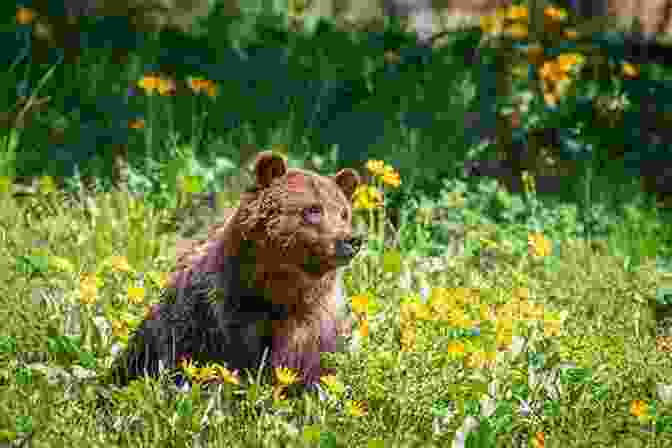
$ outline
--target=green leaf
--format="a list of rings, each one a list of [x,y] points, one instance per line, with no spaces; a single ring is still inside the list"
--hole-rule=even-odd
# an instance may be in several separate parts
[[[319,425],[312,424],[314,425],[308,425],[303,429],[302,437],[304,441],[311,444],[319,441],[321,432]]]
[[[384,253],[383,258],[383,271],[387,273],[400,274],[402,267],[402,260],[401,253],[397,250],[389,250]]]

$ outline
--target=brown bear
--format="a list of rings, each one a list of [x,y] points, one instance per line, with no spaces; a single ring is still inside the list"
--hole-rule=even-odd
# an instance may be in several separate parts
[[[181,357],[188,357],[200,363],[216,362],[241,371],[258,369],[265,350],[270,351],[270,366],[296,369],[305,385],[317,384],[321,375],[320,352],[335,352],[337,337],[344,327],[338,313],[344,299],[340,273],[358,252],[362,240],[353,236],[351,224],[351,199],[360,177],[354,170],[345,169],[330,177],[299,169],[288,169],[283,157],[264,151],[255,160],[256,185],[241,195],[240,205],[223,224],[212,226],[207,239],[187,247],[169,281],[165,299],[143,322],[134,333],[125,352],[116,362],[112,370],[116,383],[123,384],[144,374],[157,375],[161,365],[174,369]]]

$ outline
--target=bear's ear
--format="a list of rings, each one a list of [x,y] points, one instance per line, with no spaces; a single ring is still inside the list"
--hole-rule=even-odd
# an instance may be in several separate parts
[[[334,174],[333,179],[343,192],[348,199],[351,199],[356,189],[360,182],[360,177],[356,171],[348,168],[339,171],[335,176]]]
[[[256,177],[257,187],[266,188],[270,186],[273,180],[284,175],[287,170],[286,162],[282,157],[269,151],[264,151],[257,156],[254,169]]]

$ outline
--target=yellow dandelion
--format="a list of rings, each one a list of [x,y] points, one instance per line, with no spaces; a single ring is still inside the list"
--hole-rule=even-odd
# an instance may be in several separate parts
[[[512,20],[524,20],[529,18],[528,14],[528,10],[526,6],[520,5],[511,5],[508,9],[506,14],[507,19]]]
[[[528,28],[525,24],[519,23],[514,23],[506,27],[504,33],[514,39],[524,39],[528,37]]]
[[[412,350],[412,349],[415,344],[415,328],[411,325],[406,325],[401,328],[401,345],[402,351],[408,351]]]
[[[366,162],[366,167],[369,171],[371,173],[376,176],[381,176],[384,172],[385,165],[384,161],[380,160],[370,160]]]
[[[532,440],[532,442],[533,448],[544,448],[545,446],[545,436],[543,432],[536,432]]]
[[[275,373],[276,377],[280,384],[287,385],[293,384],[297,382],[299,378],[297,373],[291,369],[282,367],[275,368]]]
[[[535,233],[531,233],[528,237],[528,241],[529,251],[532,257],[538,258],[550,256],[552,252],[552,242],[542,234],[537,232]]]
[[[479,307],[479,313],[480,319],[484,321],[493,318],[493,314],[494,314],[491,306],[486,304],[480,304]]]
[[[639,72],[638,67],[630,63],[626,62],[622,64],[622,72],[626,77],[630,78],[634,78],[638,76]]]
[[[511,346],[513,337],[513,333],[512,329],[506,328],[498,328],[496,331],[496,335],[495,339],[498,348],[502,349],[506,349],[507,347]]]
[[[348,400],[346,403],[346,412],[350,415],[354,417],[361,417],[367,414],[364,403],[360,401]]]
[[[357,187],[354,193],[354,200],[353,207],[357,210],[370,210],[378,208],[382,205],[383,201],[382,193],[375,186],[361,185]]]
[[[452,326],[459,328],[467,329],[472,327],[475,323],[473,320],[468,318],[463,309],[459,308],[455,308],[451,310],[448,321],[448,323]]]
[[[455,358],[464,357],[466,348],[464,343],[460,341],[451,341],[447,347],[447,352],[451,358]]]
[[[386,166],[384,172],[381,177],[384,183],[398,189],[399,185],[400,187],[401,182],[399,173],[394,170],[391,166]]]
[[[369,326],[368,319],[365,318],[361,320],[361,322],[358,331],[361,337],[364,338],[368,336],[369,334]]]
[[[16,13],[16,22],[21,25],[28,25],[32,23],[35,19],[36,15],[35,11],[29,8],[19,7]]]
[[[145,128],[145,120],[143,119],[136,119],[134,120],[130,120],[129,123],[129,128],[134,129],[141,129]]]
[[[138,86],[143,89],[146,93],[152,95],[156,90],[160,95],[164,95],[172,93],[175,91],[175,85],[173,81],[159,76],[152,75],[148,75],[143,77],[139,82],[138,80]]]
[[[211,371],[211,369],[207,366],[202,366],[204,367],[200,367],[196,368],[191,379],[196,382],[201,383],[205,382],[210,379]]]
[[[579,35],[578,31],[574,29],[567,29],[565,30],[564,31],[564,35],[567,39],[572,40],[578,39]]]
[[[538,71],[540,78],[545,81],[556,82],[564,81],[569,78],[566,71],[555,61],[546,61]]]
[[[218,88],[216,83],[212,81],[203,78],[195,77],[190,77],[186,80],[188,85],[195,94],[204,93],[211,97],[216,97],[218,93]]]
[[[493,15],[487,15],[481,16],[480,21],[480,27],[483,33],[490,35],[495,35],[501,33],[503,26],[503,20],[495,14]]]
[[[634,400],[631,404],[630,409],[630,413],[635,416],[639,418],[646,416],[648,409],[648,404],[641,400]]]
[[[219,368],[218,373],[219,377],[224,381],[231,384],[240,385],[240,379],[237,370],[231,371],[221,366],[215,366]]]
[[[412,306],[413,312],[417,319],[424,320],[428,321],[432,319],[432,314],[428,305],[423,303],[414,302],[411,306]]]
[[[559,97],[556,95],[552,93],[548,92],[544,92],[543,96],[544,98],[545,103],[549,105],[550,106],[555,106],[557,105],[559,101]]]
[[[129,326],[125,321],[117,319],[111,320],[111,325],[112,335],[116,338],[124,340],[128,338],[129,332]]]
[[[106,260],[104,264],[108,265],[114,270],[118,272],[123,272],[127,273],[132,271],[132,268],[129,263],[126,257],[118,255],[113,255]]]
[[[345,385],[337,379],[336,375],[325,375],[320,378],[320,382],[324,383],[328,390],[338,395],[342,395],[345,391]]]
[[[80,284],[79,288],[80,294],[80,301],[84,304],[90,304],[95,303],[98,295],[98,290],[101,285],[102,287],[102,280],[98,278],[95,274],[84,274],[80,280]]]
[[[143,302],[146,294],[144,288],[131,285],[127,289],[127,295],[130,302],[137,305]]]
[[[585,61],[585,57],[579,53],[565,53],[557,56],[557,63],[561,71],[568,72],[576,66],[581,65]]]
[[[366,314],[367,312],[369,300],[369,295],[365,293],[363,294],[359,294],[354,296],[350,299],[353,312],[360,314]]]
[[[518,287],[513,289],[513,296],[518,298],[525,299],[529,299],[530,297],[530,292],[529,288],[525,287]]]
[[[554,21],[564,21],[567,17],[567,12],[563,8],[559,8],[552,6],[547,6],[544,10],[544,15],[548,18]]]
[[[496,357],[496,353],[482,350],[477,350],[470,353],[465,359],[465,364],[470,368],[492,368],[494,365]]]

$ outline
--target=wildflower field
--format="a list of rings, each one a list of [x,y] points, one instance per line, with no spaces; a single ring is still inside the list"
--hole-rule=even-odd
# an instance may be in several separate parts
[[[17,57],[0,81],[17,94],[5,99],[0,151],[0,384],[0,446],[114,446],[525,447],[672,447],[672,222],[666,197],[642,194],[641,186],[654,152],[667,154],[669,143],[629,132],[652,84],[662,102],[669,76],[662,67],[606,58],[597,48],[598,37],[582,36],[564,10],[548,5],[535,32],[525,1],[514,5],[482,19],[480,28],[455,31],[461,37],[436,50],[447,57],[429,64],[427,77],[388,44],[372,50],[374,92],[358,112],[398,105],[382,122],[382,139],[367,144],[367,156],[358,158],[324,143],[328,136],[312,133],[324,117],[296,99],[279,101],[271,78],[285,76],[279,71],[259,74],[249,92],[222,71],[197,70],[187,62],[170,75],[160,71],[162,49],[147,45],[120,67],[110,63],[107,47],[84,52],[78,66],[32,65],[26,53]],[[344,276],[349,310],[354,322],[352,334],[340,341],[343,352],[322,357],[338,374],[324,377],[319,392],[296,393],[297,372],[278,368],[273,384],[223,365],[198,365],[185,358],[180,367],[190,382],[179,386],[167,376],[135,382],[123,389],[106,383],[107,370],[134,330],[159,301],[174,260],[177,239],[205,232],[249,181],[250,155],[269,148],[285,155],[289,164],[328,173],[347,160],[367,176],[353,198],[357,230],[366,234],[366,244]],[[460,119],[471,105],[488,103],[476,92],[487,76],[448,57],[470,42],[511,76],[493,104],[508,127],[490,145],[473,144]],[[521,138],[539,151],[522,172],[520,193],[509,193],[498,180],[464,176],[461,168],[466,158],[504,152]],[[352,43],[351,51],[303,53],[312,44],[301,35],[280,38],[269,25],[260,26],[263,39],[278,39],[293,49],[292,62],[312,57],[321,62],[320,75],[336,77],[361,48]],[[435,93],[446,110],[434,127],[411,126],[420,95]],[[544,126],[560,129],[562,144],[573,148],[573,157],[530,135]],[[18,43],[31,31],[35,13],[24,7],[11,13]],[[566,177],[567,187],[559,197],[540,194],[539,181],[548,175]],[[274,57],[268,48],[249,37],[250,55]],[[599,114],[587,111],[600,97],[608,104]],[[203,49],[202,60],[223,54]],[[285,11],[286,20],[298,20],[299,12]]]

